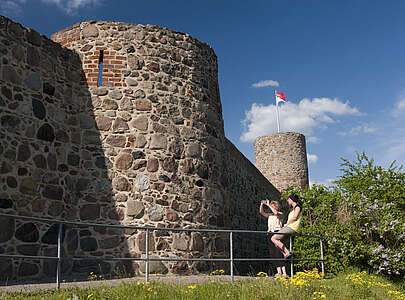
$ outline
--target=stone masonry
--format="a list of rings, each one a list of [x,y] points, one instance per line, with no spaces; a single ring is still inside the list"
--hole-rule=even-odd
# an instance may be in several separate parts
[[[258,200],[265,198],[278,199],[279,191],[225,138],[217,76],[217,57],[209,46],[185,34],[154,26],[115,22],[87,21],[72,26],[53,35],[51,40],[0,15],[0,211],[5,213],[99,223],[180,228],[229,228],[263,230],[267,223],[258,215]],[[63,255],[82,256],[145,257],[145,231],[66,226],[63,233]],[[183,233],[156,231],[151,233],[149,243],[151,257],[228,257],[228,236],[219,234]],[[0,253],[55,256],[57,228],[46,224],[0,218]],[[0,259],[0,280],[55,276],[55,261]],[[63,274],[77,274],[121,272],[139,274],[144,271],[144,264],[136,262],[126,263],[83,261],[65,261],[62,267]],[[203,262],[152,262],[150,269],[151,273],[189,274],[209,271],[214,266]],[[235,255],[263,255],[264,237],[235,237]],[[97,87],[100,57],[103,56],[102,85]],[[246,266],[240,265],[238,271],[242,271]],[[296,178],[285,178],[295,183]]]
[[[304,189],[308,184],[308,173],[305,136],[301,134],[292,132],[287,132],[285,133],[281,133],[259,137],[254,141],[255,153],[255,162],[256,166],[267,179],[280,191],[284,191],[290,186],[297,186]]]

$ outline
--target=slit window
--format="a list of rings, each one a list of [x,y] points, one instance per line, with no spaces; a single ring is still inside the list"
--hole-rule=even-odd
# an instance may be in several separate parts
[[[97,85],[98,87],[102,86],[102,79],[103,63],[103,50],[100,50],[99,60],[98,67],[98,80]]]

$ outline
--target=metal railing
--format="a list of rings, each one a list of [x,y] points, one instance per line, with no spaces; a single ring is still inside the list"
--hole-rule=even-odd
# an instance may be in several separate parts
[[[163,228],[144,226],[120,225],[96,223],[92,223],[69,221],[45,218],[27,216],[23,216],[0,213],[0,217],[12,218],[15,219],[35,221],[43,223],[47,223],[58,224],[57,252],[57,256],[40,256],[22,255],[0,254],[0,258],[13,258],[32,259],[57,260],[56,281],[56,288],[59,289],[61,281],[61,265],[63,260],[80,261],[86,260],[103,261],[145,261],[145,281],[149,282],[149,262],[154,261],[199,261],[222,262],[230,262],[230,273],[231,281],[235,282],[234,273],[234,261],[280,261],[284,259],[277,258],[234,258],[233,253],[233,233],[240,233],[265,234],[278,234],[265,231],[243,230],[200,229],[184,228]],[[124,258],[110,257],[62,257],[62,246],[63,226],[74,226],[101,227],[127,229],[146,230],[145,243],[145,258],[134,258],[128,257]],[[150,231],[166,231],[189,232],[229,233],[229,258],[149,258],[149,235]],[[321,263],[321,271],[325,274],[324,264],[325,260],[324,258],[322,237],[304,234],[300,234],[299,236],[314,238],[319,239],[320,245],[320,249],[321,259],[308,259],[310,258],[294,259],[292,256],[288,259],[283,260],[290,263],[291,267],[291,276],[293,275],[294,262],[303,261],[313,261]],[[292,237],[290,234],[290,250],[292,253]]]

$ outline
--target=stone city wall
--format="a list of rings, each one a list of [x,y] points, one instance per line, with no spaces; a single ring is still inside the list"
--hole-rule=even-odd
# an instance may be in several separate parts
[[[289,186],[293,186],[303,188],[307,187],[309,183],[308,178],[308,170],[306,149],[305,136],[301,134],[293,132],[285,132],[259,137],[254,141],[255,157],[255,162],[256,166],[265,177],[280,191],[285,191]]]
[[[53,35],[51,40],[4,17],[0,17],[0,210],[5,213],[101,223],[181,228],[217,228],[266,229],[265,221],[258,213],[258,199],[266,197],[278,198],[278,192],[242,154],[225,138],[217,76],[217,57],[209,46],[187,35],[154,26],[95,21],[79,23]],[[145,257],[145,231],[67,227],[63,234],[63,255],[84,256]],[[156,231],[151,233],[149,243],[152,257],[225,257],[229,242],[226,235],[177,233]],[[56,255],[56,226],[0,218],[0,253],[31,255]],[[55,263],[51,261],[0,259],[0,281],[25,277],[55,276]],[[143,273],[144,264],[79,261],[63,263],[63,274],[114,273]],[[204,262],[152,262],[150,268],[151,273],[187,274],[209,271],[212,265]],[[257,249],[248,238],[236,238],[235,248],[251,253]],[[102,85],[98,87],[100,53],[103,57]]]

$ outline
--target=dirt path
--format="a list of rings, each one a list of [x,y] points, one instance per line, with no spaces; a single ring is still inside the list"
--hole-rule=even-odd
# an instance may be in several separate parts
[[[175,284],[179,283],[192,284],[205,282],[214,280],[217,282],[230,282],[232,278],[228,275],[215,275],[214,277],[206,275],[193,275],[189,276],[149,276],[150,281],[155,281],[165,283],[171,283]],[[117,286],[123,284],[137,283],[137,281],[144,282],[146,277],[133,277],[131,278],[105,280],[88,281],[66,282],[61,282],[61,288],[82,288],[80,289],[91,288],[101,286]],[[23,284],[16,283],[5,286],[0,286],[0,292],[29,292],[39,290],[56,289],[56,282],[52,283]],[[235,281],[251,279],[255,277],[243,276],[235,276]]]

